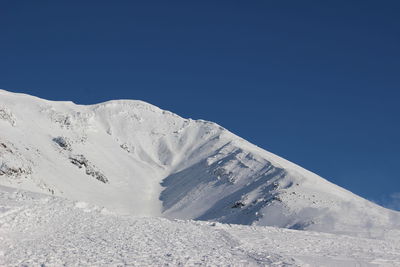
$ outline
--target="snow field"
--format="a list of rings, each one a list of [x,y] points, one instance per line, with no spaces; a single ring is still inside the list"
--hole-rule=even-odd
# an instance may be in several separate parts
[[[6,266],[133,266],[192,266],[197,265],[210,266],[397,266],[400,262],[400,241],[377,240],[313,232],[290,230],[270,227],[231,225],[212,222],[186,221],[116,215],[104,209],[82,202],[73,202],[65,199],[17,190],[6,187],[0,187],[0,264]]]

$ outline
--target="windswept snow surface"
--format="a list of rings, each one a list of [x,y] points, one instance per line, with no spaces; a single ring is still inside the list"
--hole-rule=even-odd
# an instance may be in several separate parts
[[[185,119],[144,102],[131,100],[121,100],[86,106],[65,102],[48,101],[27,95],[11,93],[0,89],[0,184],[6,186],[54,195],[99,206],[119,214],[177,219],[191,219],[249,225],[274,226],[286,228],[345,234],[362,237],[385,239],[389,230],[400,229],[400,213],[383,208],[363,199],[292,163],[249,143],[214,123],[200,120]],[[160,219],[143,219],[139,222],[170,222]]]
[[[180,265],[191,266],[196,265],[219,266],[400,266],[400,239],[393,236],[393,240],[376,240],[340,235],[257,226],[245,226],[195,221],[170,220],[161,218],[137,217],[112,214],[104,208],[97,207],[84,202],[75,202],[57,197],[28,192],[0,186],[0,265],[13,266],[108,266],[153,266]]]

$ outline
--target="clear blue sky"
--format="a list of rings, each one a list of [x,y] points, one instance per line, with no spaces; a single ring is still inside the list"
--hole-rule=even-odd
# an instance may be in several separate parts
[[[53,100],[70,100],[82,104],[95,103],[111,99],[141,99],[185,117],[198,118],[214,121],[255,144],[286,158],[366,198],[400,209],[400,182],[400,1],[382,1],[151,1],[12,1],[0,0],[0,88],[18,92],[22,92]]]

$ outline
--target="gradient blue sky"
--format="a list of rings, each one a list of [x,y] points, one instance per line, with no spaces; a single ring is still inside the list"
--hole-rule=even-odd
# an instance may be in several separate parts
[[[0,1],[0,88],[16,92],[22,92],[53,100],[71,100],[80,104],[95,103],[111,99],[140,99],[177,113],[181,116],[214,121],[255,144],[290,160],[362,196],[400,210],[400,141],[400,15],[400,1],[151,1]]]

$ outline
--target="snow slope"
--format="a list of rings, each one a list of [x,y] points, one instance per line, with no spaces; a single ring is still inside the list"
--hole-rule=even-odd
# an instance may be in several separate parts
[[[397,266],[400,262],[400,238],[394,236],[391,241],[369,239],[339,235],[256,226],[245,226],[195,221],[169,220],[161,218],[144,218],[112,214],[104,208],[97,207],[84,202],[75,202],[60,198],[22,191],[0,186],[0,265],[13,266],[164,266],[190,266],[197,265],[220,266]]]
[[[214,123],[200,120],[185,119],[141,101],[127,100],[112,101],[90,106],[77,105],[71,102],[56,102],[0,90],[0,184],[7,186],[55,195],[104,207],[116,213],[143,216],[204,220],[240,224],[270,226],[327,232],[382,239],[386,237],[389,230],[400,228],[400,213],[385,209],[357,196],[294,164],[251,144]]]

